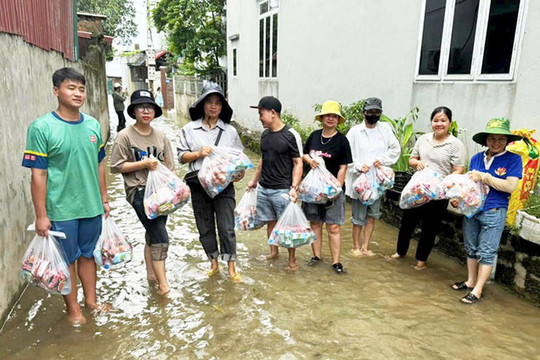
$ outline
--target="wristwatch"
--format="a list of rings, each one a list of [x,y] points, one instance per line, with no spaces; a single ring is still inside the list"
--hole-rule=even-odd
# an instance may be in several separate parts
[[[290,189],[294,189],[296,192],[298,190],[298,186],[291,186]]]

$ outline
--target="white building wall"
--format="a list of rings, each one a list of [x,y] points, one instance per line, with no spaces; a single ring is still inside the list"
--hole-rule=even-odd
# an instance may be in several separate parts
[[[313,104],[333,99],[345,105],[370,96],[381,97],[386,115],[393,117],[404,116],[413,106],[419,106],[420,112],[417,130],[429,130],[429,115],[436,106],[443,105],[450,107],[459,126],[466,130],[463,135],[471,152],[477,150],[470,139],[474,133],[482,130],[489,118],[503,116],[512,119],[512,128],[535,127],[540,131],[540,114],[535,106],[539,103],[538,86],[540,82],[540,21],[540,1],[526,1],[524,29],[514,81],[495,81],[479,83],[465,82],[415,82],[415,74],[423,0],[364,0],[360,1],[296,0],[279,0],[278,79],[275,94],[282,102],[285,110],[297,116],[306,124],[311,123],[314,115]],[[239,33],[239,40],[228,42],[229,98],[239,123],[252,129],[260,129],[257,117],[248,107],[265,94],[258,76],[258,0],[228,0],[228,36]],[[232,49],[235,45],[238,50],[238,77],[232,77]]]

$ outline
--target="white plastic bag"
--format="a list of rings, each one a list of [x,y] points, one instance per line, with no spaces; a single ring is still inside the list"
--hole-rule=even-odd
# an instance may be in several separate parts
[[[400,202],[399,206],[403,209],[407,209],[420,206],[432,200],[444,199],[444,194],[441,194],[440,184],[442,179],[438,173],[426,166],[424,169],[416,172],[411,178],[401,193]]]
[[[244,175],[246,170],[253,167],[253,165],[247,156],[240,150],[234,148],[224,147],[212,147],[212,153],[204,158],[201,168],[198,173],[198,178],[201,185],[205,190],[209,197],[213,198],[221,192],[233,181]]]
[[[470,218],[483,208],[486,196],[489,191],[489,187],[481,182],[475,182],[466,174],[451,174],[442,180],[441,185],[441,190],[444,194],[444,198],[452,200],[456,198],[459,202],[458,208],[461,213]]]
[[[267,242],[271,245],[279,246],[287,248],[297,248],[301,246],[313,243],[316,239],[314,233],[310,227],[308,222],[303,212],[297,203],[290,201],[280,218],[278,220]]]
[[[133,257],[132,245],[127,240],[110,215],[107,219],[104,215],[102,218],[102,230],[93,253],[94,258],[96,263],[108,270],[110,266],[131,261]]]
[[[255,230],[260,228],[265,224],[259,220],[257,213],[257,189],[255,188],[247,191],[245,193],[237,206],[234,211],[235,219],[235,230]]]
[[[159,161],[156,170],[149,170],[143,201],[146,215],[150,219],[154,219],[159,216],[170,214],[187,203],[190,197],[190,189],[180,178]],[[150,157],[157,160],[154,156]]]
[[[61,248],[54,236],[50,235],[45,238],[36,234],[26,251],[22,259],[22,264],[21,275],[22,279],[37,287],[40,287],[53,294],[66,295],[71,292],[71,280],[68,265]]]
[[[384,195],[385,191],[393,186],[394,182],[394,173],[392,169],[388,167],[376,167],[372,165],[367,172],[360,173],[352,185],[353,189],[353,197],[361,201],[365,205],[370,205]]]
[[[301,183],[298,189],[298,199],[307,203],[322,204],[334,199],[341,193],[342,189],[340,184],[336,177],[333,176],[327,169],[323,158],[319,157],[313,157],[313,160],[317,161],[318,165],[316,168],[310,170]]]

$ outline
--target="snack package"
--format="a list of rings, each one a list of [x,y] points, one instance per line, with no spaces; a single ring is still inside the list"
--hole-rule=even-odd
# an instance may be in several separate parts
[[[245,193],[237,206],[234,211],[235,221],[235,230],[255,230],[261,228],[264,224],[264,222],[259,221],[257,214],[257,189],[256,188],[246,191]]]
[[[93,253],[94,258],[96,263],[108,270],[110,266],[131,261],[133,257],[132,245],[125,238],[110,215],[107,219],[104,215],[102,218],[102,230]]]
[[[327,169],[323,158],[319,157],[313,157],[313,159],[319,163],[318,167],[309,171],[299,186],[298,191],[298,199],[307,203],[322,204],[334,199],[341,193],[342,189],[340,184],[336,177],[333,176]]]
[[[458,208],[462,214],[470,218],[483,208],[486,196],[489,191],[489,187],[481,182],[475,182],[466,174],[451,174],[442,180],[440,186],[445,199],[455,199],[459,200]]]
[[[278,220],[268,240],[269,245],[273,245],[288,248],[294,248],[313,243],[316,239],[315,235],[310,226],[301,208],[294,202],[290,201],[282,215]]]
[[[372,165],[367,172],[359,174],[359,175],[352,185],[353,189],[353,197],[361,201],[365,206],[370,205],[384,195],[385,191],[393,186],[394,182],[394,173],[392,169],[388,167],[382,167],[378,168]]]
[[[201,169],[199,170],[198,177],[200,183],[207,193],[210,198],[214,198],[218,194],[224,190],[229,184],[237,179],[244,174],[246,170],[253,167],[253,165],[247,156],[241,151],[235,148],[223,147],[212,147],[212,153],[208,156],[204,158]]]
[[[190,189],[181,179],[164,165],[159,160],[156,170],[150,170],[148,175],[143,202],[146,214],[149,219],[154,219],[159,216],[170,214],[184,205],[189,201],[190,195]],[[150,158],[156,158],[152,156]]]
[[[416,172],[403,190],[401,194],[399,206],[403,209],[407,209],[420,206],[432,200],[436,200],[444,198],[441,192],[440,184],[442,179],[439,174],[428,167],[423,168],[425,169]]]
[[[22,279],[28,282],[33,286],[40,287],[53,294],[66,295],[71,292],[71,280],[67,262],[63,255],[61,248],[54,236],[50,235],[45,238],[36,234],[25,253],[22,260],[22,264],[21,275]]]

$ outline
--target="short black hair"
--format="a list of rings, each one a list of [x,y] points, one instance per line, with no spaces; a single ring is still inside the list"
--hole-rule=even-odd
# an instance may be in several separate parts
[[[450,123],[451,121],[452,123],[452,111],[448,107],[442,106],[438,106],[440,107],[435,108],[431,114],[430,120],[434,120],[432,119],[438,114],[442,112],[443,113],[448,117]]]
[[[71,80],[79,82],[85,85],[85,76],[81,73],[72,68],[66,67],[55,71],[52,77],[53,86],[59,88],[62,82],[66,80]]]

